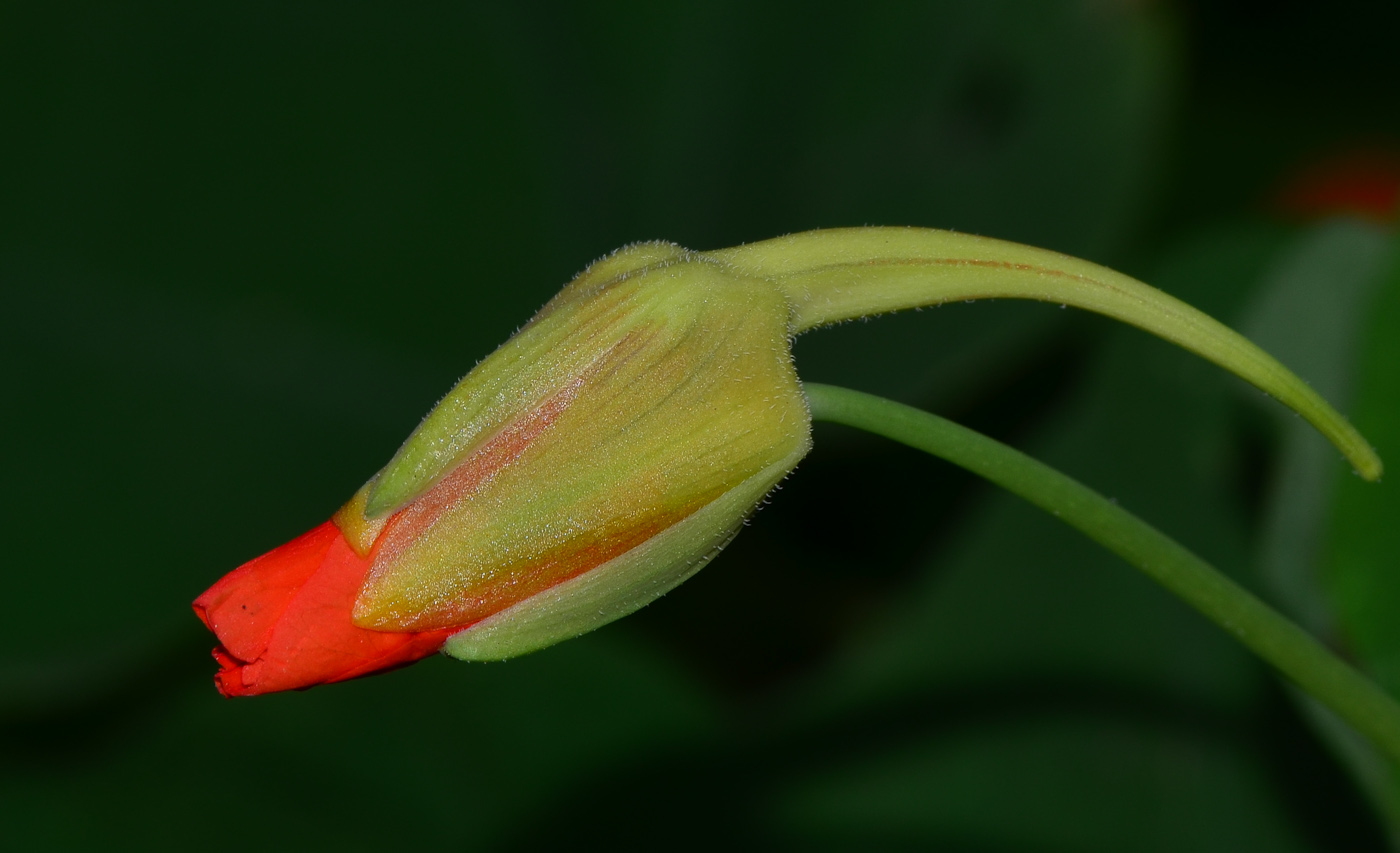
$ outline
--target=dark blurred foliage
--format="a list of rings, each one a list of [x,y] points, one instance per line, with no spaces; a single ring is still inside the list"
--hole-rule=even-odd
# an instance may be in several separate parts
[[[1397,4],[1093,0],[1036,4],[1005,1],[950,4],[336,4],[7,4],[0,8],[0,257],[5,617],[0,620],[0,830],[8,849],[317,848],[554,849],[567,845],[953,851],[1380,850],[1397,834],[1400,797],[1390,769],[1196,614],[1069,529],[947,466],[874,439],[819,425],[814,453],[713,567],[637,616],[537,655],[495,666],[430,660],[402,672],[292,695],[223,702],[212,689],[208,637],[188,603],[223,572],[321,521],[385,460],[438,396],[591,259],[632,240],[664,238],[707,249],[825,225],[908,224],[974,231],[1078,254],[1139,276],[1248,331],[1349,411],[1392,464],[1400,466],[1400,289],[1388,225],[1330,218],[1346,203],[1282,204],[1292,180],[1319,163],[1400,151]],[[798,340],[799,372],[923,405],[1027,450],[1121,501],[1290,612],[1400,690],[1395,484],[1362,485],[1319,440],[1229,376],[1138,332],[1050,306],[982,302],[846,325]]]

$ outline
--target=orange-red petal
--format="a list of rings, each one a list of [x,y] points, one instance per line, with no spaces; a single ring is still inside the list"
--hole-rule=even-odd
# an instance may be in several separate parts
[[[370,563],[355,553],[337,527],[330,521],[229,573],[194,602],[194,611],[221,641],[213,655],[223,668],[215,677],[216,686],[224,696],[254,695],[341,681],[405,665],[435,653],[456,629],[401,633],[365,630],[351,623],[351,611]]]

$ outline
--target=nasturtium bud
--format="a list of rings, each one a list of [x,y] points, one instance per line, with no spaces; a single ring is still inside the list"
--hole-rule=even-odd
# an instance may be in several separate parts
[[[420,631],[467,625],[444,649],[458,658],[500,658],[518,655],[587,631],[641,607],[690,576],[731,539],[749,512],[810,448],[810,420],[790,354],[787,303],[778,288],[667,244],[640,244],[620,251],[587,271],[453,389],[337,521],[373,562],[353,610],[354,624],[380,631]]]
[[[755,507],[810,449],[810,412],[791,359],[791,336],[828,323],[910,307],[979,298],[1025,298],[1078,306],[1137,325],[1229,368],[1309,418],[1370,480],[1380,476],[1380,461],[1361,436],[1307,385],[1249,342],[1189,306],[1128,277],[1084,261],[1016,244],[927,229],[865,228],[806,233],[702,254],[667,243],[637,243],[600,260],[571,282],[514,336],[474,368],[427,416],[390,461],[325,525],[231,572],[194,602],[195,611],[219,638],[217,686],[227,695],[249,695],[337,681],[403,665],[439,650],[465,659],[502,659],[524,654],[588,631],[642,607],[692,575],[732,538]]]

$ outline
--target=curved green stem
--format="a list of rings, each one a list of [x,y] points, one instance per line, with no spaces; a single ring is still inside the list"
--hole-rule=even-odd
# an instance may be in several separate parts
[[[868,394],[810,382],[805,387],[814,420],[844,424],[881,435],[946,460],[986,478],[1070,524],[1138,568],[1211,619],[1366,736],[1395,761],[1400,762],[1400,705],[1371,681],[1329,651],[1306,632],[1163,533],[1077,481],[997,441],[929,413]]]
[[[1190,350],[1245,379],[1299,413],[1335,445],[1364,479],[1378,480],[1382,473],[1381,459],[1349,422],[1301,379],[1246,338],[1189,305],[1128,276],[1090,262],[1051,251],[983,237],[933,229],[874,227],[812,231],[702,254],[744,274],[774,282],[791,305],[790,330],[795,334],[822,325],[881,313],[962,300],[1020,298],[1075,306],[1124,321]]]

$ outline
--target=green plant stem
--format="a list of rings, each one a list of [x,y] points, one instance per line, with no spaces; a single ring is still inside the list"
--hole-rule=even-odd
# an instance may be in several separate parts
[[[1212,620],[1371,740],[1393,760],[1400,763],[1400,704],[1351,666],[1339,659],[1309,634],[1160,531],[1079,482],[999,442],[927,412],[850,389],[807,383],[805,387],[814,420],[844,424],[881,435],[956,464],[1006,489],[1056,516],[1128,561]]]

